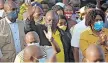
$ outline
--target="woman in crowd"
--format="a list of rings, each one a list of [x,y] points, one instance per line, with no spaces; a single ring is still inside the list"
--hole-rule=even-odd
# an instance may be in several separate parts
[[[94,10],[90,10],[88,14],[86,16],[85,20],[86,20],[85,24],[87,25],[85,26],[89,26],[85,31],[81,33],[80,40],[80,48],[84,58],[85,58],[85,52],[89,45],[93,44],[97,44],[101,46],[103,48],[106,61],[108,61],[108,46],[107,48],[108,44],[108,29],[104,28],[103,29],[105,20],[105,15],[103,11],[96,9],[92,9]]]

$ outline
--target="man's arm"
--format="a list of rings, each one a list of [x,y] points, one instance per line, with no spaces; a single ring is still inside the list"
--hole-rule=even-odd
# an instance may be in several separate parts
[[[60,52],[61,51],[59,46],[55,40],[54,39],[53,37],[51,43],[51,44],[53,48],[54,49],[56,54]]]
[[[54,62],[57,62],[56,55],[56,53],[54,53],[51,58],[46,61],[52,63]]]
[[[73,47],[72,49],[74,57],[75,62],[79,62],[79,48],[77,47]]]

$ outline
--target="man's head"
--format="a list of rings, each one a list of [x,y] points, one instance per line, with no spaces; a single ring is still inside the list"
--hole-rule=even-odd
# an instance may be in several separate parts
[[[0,0],[0,9],[3,9],[4,7],[4,0]]]
[[[19,13],[18,7],[16,3],[12,1],[9,1],[5,3],[4,8],[4,9],[6,13],[7,18],[12,22],[16,22],[16,20],[18,16],[18,11]]]
[[[44,13],[44,17],[45,16],[49,9],[49,7],[48,2],[44,1],[42,1],[41,4],[43,8]]]
[[[79,0],[70,0],[69,4],[73,7],[73,11],[74,13],[80,9],[81,1]]]
[[[105,58],[104,53],[102,49],[99,45],[93,45],[95,44],[91,45],[87,48],[86,53],[86,57],[85,57],[87,62],[104,62],[105,60]]]
[[[41,58],[45,55],[44,54],[42,50],[39,46],[33,45],[29,45],[31,46],[27,46],[24,50],[24,62],[38,62],[40,60],[37,60]]]
[[[43,10],[38,6],[33,7],[35,8],[35,11],[33,15],[35,22],[40,21],[42,19],[43,15]]]
[[[57,24],[59,20],[59,19],[58,15],[55,11],[51,10],[49,11],[48,11],[46,15],[45,20],[46,25],[51,26],[52,30],[57,28]]]
[[[40,40],[38,34],[34,31],[30,31],[32,32],[28,32],[25,36],[25,41],[29,47],[29,45],[32,45],[34,44],[39,45]]]

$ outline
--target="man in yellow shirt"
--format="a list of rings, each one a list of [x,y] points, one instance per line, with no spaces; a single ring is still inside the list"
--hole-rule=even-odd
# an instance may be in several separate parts
[[[86,16],[85,20],[86,18],[86,23],[85,21],[86,26],[90,26],[83,32],[82,33],[80,37],[80,48],[82,53],[85,59],[85,52],[89,45],[93,44],[97,44],[101,46],[103,48],[105,56],[106,61],[108,61],[108,29],[104,28],[103,29],[105,19],[104,16],[105,18],[104,12],[101,12],[103,11],[96,9],[92,9],[94,10],[90,10]]]
[[[66,35],[65,31],[62,30],[57,27],[58,21],[59,23],[59,18],[56,12],[52,10],[51,10],[47,12],[45,19],[45,24],[47,28],[47,30],[49,34],[48,37],[52,37],[57,43],[60,48],[61,51],[56,55],[57,57],[57,62],[70,62],[69,51],[71,50],[68,50],[72,48],[70,48],[72,46],[68,43],[70,43],[70,38]],[[49,33],[49,32],[50,32],[51,33]],[[71,56],[71,55],[70,54],[70,56]],[[71,58],[71,60],[72,60],[72,59]],[[70,47],[69,47],[69,46],[70,46]]]

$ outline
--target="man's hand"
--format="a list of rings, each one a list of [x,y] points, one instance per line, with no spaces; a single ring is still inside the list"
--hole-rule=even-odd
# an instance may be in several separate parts
[[[51,27],[46,28],[48,29],[48,32],[44,31],[44,33],[47,38],[50,42],[53,40],[52,35]]]
[[[35,8],[36,10],[35,6],[30,5],[28,6],[27,15],[29,17],[26,17],[30,20],[33,20],[33,15],[35,12]]]

